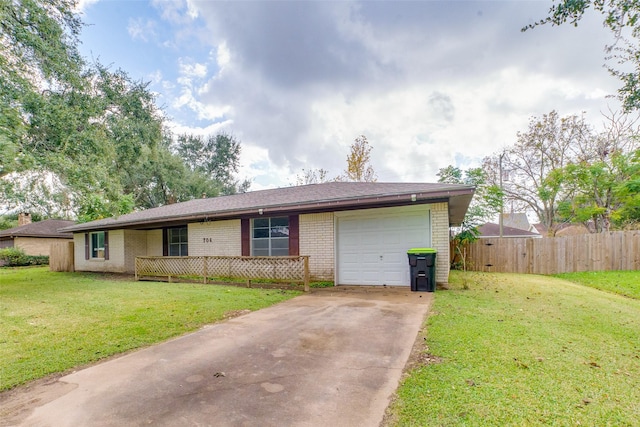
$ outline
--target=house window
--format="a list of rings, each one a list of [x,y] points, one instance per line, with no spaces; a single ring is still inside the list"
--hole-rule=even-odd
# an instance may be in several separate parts
[[[278,217],[276,218],[264,218],[254,219],[252,223],[252,256],[289,256],[289,217]]]
[[[91,259],[105,259],[105,231],[100,231],[98,232],[94,232],[90,233],[90,254]]]
[[[187,227],[183,227],[179,228],[171,228],[167,230],[168,256],[188,256],[188,236]]]

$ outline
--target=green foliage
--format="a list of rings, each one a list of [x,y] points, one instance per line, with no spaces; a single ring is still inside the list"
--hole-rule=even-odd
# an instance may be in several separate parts
[[[241,149],[240,143],[232,136],[222,133],[217,135],[210,135],[206,137],[191,135],[180,135],[177,139],[177,152],[192,172],[209,178],[216,183],[221,194],[226,195],[247,191],[250,182],[240,182],[235,178],[239,165]]]
[[[0,299],[3,311],[12,314],[0,316],[0,327],[3,343],[0,347],[0,390],[5,390],[26,382],[93,362],[109,356],[162,341],[199,328],[203,325],[222,320],[229,314],[241,310],[256,310],[296,296],[300,292],[242,288],[230,286],[104,280],[98,275],[74,273],[54,273],[42,268],[24,269],[0,269]]]
[[[576,27],[589,8],[604,16],[603,25],[611,30],[615,40],[612,45],[604,46],[607,53],[606,60],[614,63],[616,65],[606,65],[609,72],[621,81],[622,87],[617,91],[625,111],[638,110],[640,106],[640,51],[638,42],[640,37],[640,2],[633,0],[560,0],[550,7],[548,16],[535,23],[524,27],[523,31],[547,24],[560,25],[567,23]],[[615,68],[620,64],[627,64],[626,69],[622,70]]]
[[[476,226],[470,226],[464,222],[462,223],[461,230],[453,237],[452,242],[454,250],[454,256],[451,262],[451,268],[455,270],[461,270],[466,271],[467,265],[467,250],[468,246],[479,238],[480,232]]]
[[[115,217],[131,212],[134,208],[134,201],[132,195],[122,195],[118,200],[112,201],[106,200],[102,195],[96,194],[89,194],[81,204],[77,218],[78,223],[88,222],[114,216]]]
[[[0,178],[16,169],[16,161],[27,126],[23,106],[26,99],[39,93],[46,88],[58,88],[62,90],[77,87],[80,83],[79,76],[83,63],[77,50],[78,35],[82,24],[74,10],[76,2],[65,0],[0,0],[0,34],[3,40],[0,50],[0,148],[3,155],[0,159]]]
[[[451,268],[466,270],[467,246],[478,239],[479,233],[478,227],[499,212],[502,206],[503,195],[500,187],[488,184],[486,174],[482,168],[472,168],[465,171],[450,165],[445,168],[441,168],[437,174],[439,177],[438,182],[469,185],[474,186],[475,190],[474,196],[463,221],[452,241],[454,253],[451,263]]]
[[[612,219],[618,228],[637,228],[640,223],[640,148],[629,160],[627,171],[628,177],[627,181],[617,182],[613,192],[620,202],[620,207],[611,214]]]
[[[439,177],[438,182],[456,184],[470,185],[475,187],[475,193],[464,220],[467,228],[472,227],[476,227],[487,221],[499,213],[503,203],[503,193],[499,186],[489,183],[485,171],[481,168],[471,168],[464,171],[456,167],[450,165],[445,168],[441,168],[437,174]]]
[[[11,247],[9,248],[0,249],[0,261],[4,261],[4,265],[11,267],[45,265],[49,264],[49,256],[38,256],[28,255],[20,248]]]
[[[18,224],[17,215],[8,215],[4,216],[0,216],[0,230],[3,230],[13,228],[18,226]]]
[[[316,282],[310,282],[309,286],[311,287],[309,288],[326,288],[335,287],[335,283],[332,281],[318,281]]]
[[[482,164],[489,182],[497,187],[501,181],[505,202],[509,202],[512,209],[516,211],[530,210],[536,213],[540,222],[550,230],[555,230],[558,218],[558,203],[562,200],[561,187],[558,181],[548,179],[549,175],[566,166],[576,154],[580,147],[588,145],[587,139],[591,132],[591,128],[582,117],[575,115],[561,117],[555,110],[540,117],[531,117],[527,131],[517,133],[517,143],[501,152],[485,158]]]
[[[609,230],[612,219],[617,226],[621,228],[640,219],[635,211],[639,198],[636,184],[640,178],[637,155],[620,152],[615,152],[601,159],[597,159],[590,162],[571,163],[563,168],[552,171],[546,179],[549,184],[562,190],[565,198],[558,204],[558,212],[561,219],[567,222],[580,222],[593,224],[598,232]]]
[[[485,158],[484,166],[489,182],[497,186],[502,172],[503,178],[504,198],[517,210],[529,210],[535,212],[542,223],[554,234],[560,223],[580,222],[589,223],[590,227],[598,231],[608,231],[611,226],[623,228],[637,221],[637,192],[634,191],[638,167],[638,139],[637,118],[611,113],[605,116],[605,127],[598,133],[581,117],[576,116],[560,117],[557,112],[553,111],[539,119],[532,118],[527,132],[518,133],[518,143],[501,153]]]
[[[640,326],[640,301],[572,284],[556,278],[526,275],[451,272],[449,283],[450,290],[438,292],[424,327],[426,347],[418,360],[425,361],[410,372],[397,391],[397,400],[391,405],[392,426],[533,426],[606,425],[633,426],[640,417],[640,362],[638,358]]]
[[[219,135],[201,154],[207,158],[206,164],[192,167],[172,149],[173,137],[166,127],[164,114],[156,107],[154,94],[149,90],[147,82],[135,81],[123,70],[112,70],[99,63],[87,64],[77,52],[78,36],[82,23],[75,13],[75,2],[70,0],[0,0],[0,26],[3,42],[0,49],[0,202],[10,211],[23,210],[48,216],[75,217],[86,220],[125,213],[135,208],[148,208],[199,197],[246,190],[250,182],[237,183],[233,177],[238,168],[240,143],[229,136]]]

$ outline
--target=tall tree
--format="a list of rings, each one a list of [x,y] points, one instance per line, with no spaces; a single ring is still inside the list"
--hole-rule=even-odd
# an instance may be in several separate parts
[[[483,168],[487,174],[487,178],[492,185],[499,185],[501,175],[505,178],[502,185],[505,201],[510,203],[514,210],[531,210],[536,213],[540,222],[546,226],[551,234],[555,234],[558,217],[558,204],[562,197],[562,189],[558,182],[547,179],[552,171],[563,168],[573,160],[587,143],[591,135],[591,129],[582,116],[573,115],[561,118],[555,110],[538,118],[534,117],[530,120],[528,131],[517,133],[517,143],[503,152],[484,159]]]
[[[574,160],[563,168],[552,171],[547,180],[547,185],[562,189],[564,199],[559,204],[559,212],[563,220],[573,222],[583,222],[596,231],[608,231],[612,225],[623,226],[628,220],[619,221],[626,216],[621,212],[630,212],[626,206],[633,203],[634,198],[624,189],[629,189],[628,184],[632,183],[637,172],[635,164],[637,160],[635,153],[640,145],[640,132],[637,125],[638,119],[610,112],[605,116],[604,129],[599,133],[591,135],[580,149]]]
[[[77,51],[78,36],[82,23],[75,11],[75,0],[0,0],[0,182],[0,202],[5,210],[25,209],[51,216],[76,216],[83,220],[95,219],[109,215],[118,215],[135,208],[146,208],[207,195],[211,196],[246,189],[248,182],[238,184],[232,177],[237,170],[240,146],[233,138],[222,135],[205,147],[206,163],[194,167],[172,149],[172,134],[166,129],[164,114],[155,104],[155,99],[146,82],[134,80],[123,70],[113,71],[99,64],[86,64]]]
[[[612,217],[630,201],[625,197],[629,193],[623,191],[633,179],[633,171],[632,156],[620,153],[612,154],[611,159],[592,162],[571,163],[563,168],[553,171],[547,179],[553,181],[552,185],[562,188],[564,192],[564,199],[559,202],[558,211],[561,217],[568,222],[581,222],[598,232],[610,231]]]
[[[607,65],[608,71],[622,82],[622,87],[617,91],[623,104],[624,110],[628,112],[640,108],[640,3],[636,0],[559,0],[550,7],[548,16],[533,24],[523,27],[523,31],[547,24],[560,25],[568,23],[576,27],[586,12],[590,9],[604,16],[603,25],[611,30],[615,39],[614,44],[605,46],[606,55],[605,60],[617,64],[627,64],[626,69],[619,69],[614,65]]]
[[[341,178],[347,181],[366,182],[373,182],[377,181],[377,177],[370,163],[370,153],[372,149],[365,135],[361,135],[355,139],[354,143],[350,146],[350,153],[347,158],[347,168]]]
[[[247,180],[241,182],[235,177],[239,167],[241,148],[240,142],[228,134],[223,133],[204,137],[195,135],[179,135],[175,149],[192,171],[203,173],[219,184],[221,194],[228,195],[246,191],[251,183]]]
[[[502,152],[486,158],[483,166],[490,183],[497,185],[502,175],[505,202],[511,204],[516,210],[532,210],[553,236],[562,222],[588,222],[591,229],[606,231],[613,225],[622,226],[633,221],[635,197],[633,191],[636,174],[637,154],[640,142],[637,120],[627,115],[610,112],[604,115],[604,126],[598,133],[583,118],[575,115],[560,118],[557,112],[553,111],[539,119],[534,117],[530,122],[528,131],[518,133],[518,143]]]
[[[82,24],[78,16],[74,11],[76,3],[72,0],[0,0],[0,91],[0,150],[3,154],[0,158],[0,178],[20,167],[16,163],[21,153],[21,142],[28,127],[26,121],[28,117],[23,107],[27,99],[36,96],[45,90],[77,88],[83,84],[81,74],[83,63],[77,49],[78,37]]]

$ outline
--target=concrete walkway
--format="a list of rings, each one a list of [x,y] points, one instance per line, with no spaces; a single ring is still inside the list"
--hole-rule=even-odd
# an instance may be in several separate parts
[[[197,332],[90,367],[63,377],[53,383],[11,393],[0,404],[1,424],[23,426],[313,426],[378,426],[400,378],[418,331],[433,298],[433,294],[411,292],[406,288],[340,288],[316,291],[268,308],[203,328]]]

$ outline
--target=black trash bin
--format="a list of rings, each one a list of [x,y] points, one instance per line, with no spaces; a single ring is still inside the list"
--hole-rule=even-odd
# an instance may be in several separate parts
[[[434,292],[436,287],[435,265],[435,261],[437,250],[430,248],[413,248],[407,251],[409,260],[411,284],[411,291],[419,291]]]

